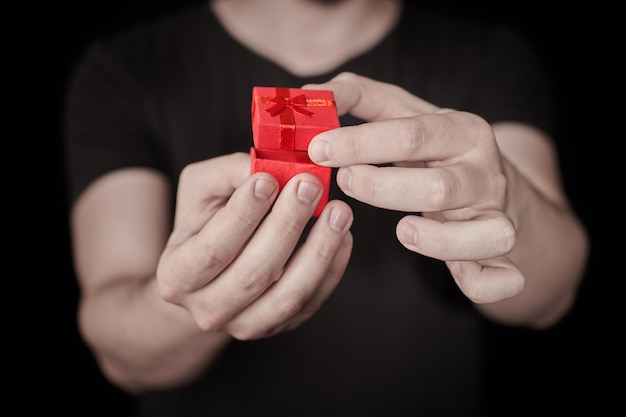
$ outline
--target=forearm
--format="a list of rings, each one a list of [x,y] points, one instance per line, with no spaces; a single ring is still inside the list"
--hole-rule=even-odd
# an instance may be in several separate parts
[[[515,263],[525,276],[525,286],[523,292],[517,296],[497,303],[483,304],[477,306],[485,315],[496,321],[507,324],[527,326],[533,328],[545,328],[555,324],[569,311],[575,300],[578,289],[584,273],[588,254],[588,240],[585,229],[567,204],[550,200],[536,188],[509,163],[505,161],[508,183],[508,197],[507,214],[513,219],[517,232],[516,244],[508,256],[511,261]]]
[[[184,383],[192,379],[212,364],[231,338],[223,333],[205,333],[201,331],[186,311],[176,306],[162,301],[157,292],[155,278],[143,281],[120,280],[84,295],[80,304],[79,325],[85,341],[92,349],[105,376],[119,387],[132,393]]]

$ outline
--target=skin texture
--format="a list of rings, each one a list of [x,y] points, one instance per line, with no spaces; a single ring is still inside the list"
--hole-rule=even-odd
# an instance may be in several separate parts
[[[410,250],[445,261],[460,290],[487,316],[502,323],[542,328],[553,325],[568,311],[574,300],[587,256],[587,238],[583,227],[571,211],[559,178],[555,150],[544,133],[530,126],[517,123],[503,123],[491,126],[478,116],[449,109],[440,109],[394,86],[369,80],[354,74],[341,74],[326,84],[307,87],[332,89],[338,99],[339,113],[348,112],[372,123],[321,133],[311,143],[308,151],[313,161],[321,165],[341,167],[337,176],[337,183],[347,195],[375,206],[407,212],[423,212],[424,216],[408,215],[399,222],[396,232],[400,242]],[[394,162],[395,167],[379,168],[370,164]]]
[[[353,213],[348,205],[340,200],[329,201],[301,247],[296,245],[320,197],[320,183],[313,175],[301,174],[293,178],[278,196],[276,179],[266,173],[249,174],[249,154],[235,153],[189,165],[183,171],[176,191],[164,176],[146,169],[125,169],[109,173],[93,182],[76,201],[71,213],[73,251],[81,292],[79,327],[109,380],[131,393],[178,385],[191,380],[212,365],[231,339],[247,340],[267,337],[296,328],[317,312],[339,283],[351,255]],[[350,113],[370,123],[322,132],[310,143],[309,156],[320,165],[338,167],[337,185],[349,196],[378,207],[407,212],[396,228],[397,238],[408,250],[445,261],[458,287],[486,317],[501,323],[540,329],[554,325],[571,309],[589,253],[586,231],[571,210],[561,184],[555,151],[546,135],[533,127],[511,122],[491,126],[477,115],[437,107],[394,86],[345,72],[323,84],[302,87],[333,89],[340,114]],[[355,30],[374,13],[386,10],[386,24],[368,31],[371,42],[384,35],[393,24],[397,11],[395,2],[344,2],[325,6],[308,1],[259,1],[233,0],[214,3],[224,23],[245,40],[247,10],[257,10],[256,21],[278,14],[309,8],[315,12],[298,14],[308,25],[325,16],[328,31],[341,39],[345,25]],[[266,52],[287,68],[300,73],[324,46],[325,38],[308,55],[289,58],[274,51]],[[343,58],[366,46],[346,43]],[[229,16],[242,12],[242,20],[233,26]],[[176,194],[176,212],[171,213],[168,199]],[[333,19],[335,11],[343,19],[353,16],[356,21]],[[323,64],[332,69],[336,56]],[[373,164],[394,163],[381,169]]]

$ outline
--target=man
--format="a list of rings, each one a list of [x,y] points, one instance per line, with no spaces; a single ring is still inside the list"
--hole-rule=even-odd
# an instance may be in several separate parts
[[[80,325],[84,337],[111,383],[141,397],[145,415],[247,414],[300,415],[419,415],[479,415],[483,410],[481,317],[506,325],[546,329],[559,321],[573,305],[588,254],[586,232],[572,211],[559,181],[559,168],[551,139],[550,98],[538,61],[522,41],[507,30],[429,13],[399,1],[271,1],[221,0],[132,30],[93,46],[77,70],[69,99],[68,156],[72,204],[71,223],[76,270],[81,288]],[[286,86],[332,90],[343,126],[314,137],[307,151],[314,162],[337,169],[330,200],[317,220],[310,220],[321,193],[319,180],[309,174],[296,175],[279,194],[276,180],[269,173],[250,174],[250,92],[253,85]]]

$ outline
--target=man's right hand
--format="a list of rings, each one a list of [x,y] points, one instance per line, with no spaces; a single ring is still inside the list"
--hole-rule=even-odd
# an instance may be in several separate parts
[[[263,338],[298,327],[316,312],[336,287],[345,271],[352,248],[352,237],[349,231],[354,214],[346,203],[337,200],[329,201],[301,246],[297,246],[321,195],[322,184],[314,175],[304,173],[294,176],[278,194],[278,182],[268,173],[249,174],[249,154],[236,153],[188,165],[181,174],[178,189],[174,227],[158,265],[157,278],[160,293],[164,300],[187,309],[200,328],[208,332],[225,332],[240,340]]]

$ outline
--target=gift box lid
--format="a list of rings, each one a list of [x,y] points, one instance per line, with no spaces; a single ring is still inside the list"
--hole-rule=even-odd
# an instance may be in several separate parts
[[[309,143],[314,136],[324,131],[339,127],[339,121],[333,94],[331,90],[306,90],[294,88],[270,87],[254,86],[252,94],[252,106],[251,113],[254,147],[261,149],[276,149],[288,151],[306,151]]]

